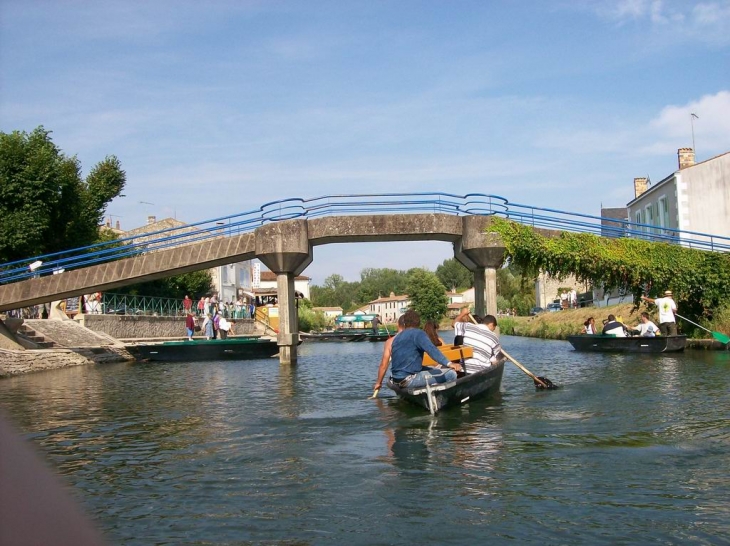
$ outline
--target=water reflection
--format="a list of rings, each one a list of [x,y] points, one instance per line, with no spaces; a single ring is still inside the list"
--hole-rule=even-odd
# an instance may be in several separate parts
[[[298,367],[281,366],[273,359],[243,362],[118,365],[67,369],[0,381],[0,404],[11,413],[18,427],[37,442],[74,486],[116,544],[179,543],[293,543],[463,543],[485,538],[522,543],[679,543],[689,539],[710,542],[729,533],[725,469],[730,461],[729,354],[691,352],[670,356],[576,354],[567,343],[504,337],[505,346],[521,363],[561,385],[558,391],[535,391],[531,380],[513,367],[506,368],[501,398],[475,401],[434,416],[396,399],[386,389],[378,400],[368,399],[382,348],[378,343],[302,345]],[[433,525],[434,510],[453,525]]]

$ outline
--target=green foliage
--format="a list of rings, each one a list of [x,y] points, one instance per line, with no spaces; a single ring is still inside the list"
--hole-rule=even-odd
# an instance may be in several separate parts
[[[345,281],[343,277],[337,274],[333,274],[325,279],[323,286],[311,286],[310,291],[311,299],[314,306],[319,307],[340,307],[346,312],[356,309],[359,301],[357,295],[360,283],[353,283]]]
[[[392,292],[396,294],[401,294],[405,293],[408,282],[408,273],[404,271],[399,271],[394,269],[384,268],[380,269],[376,268],[366,268],[361,271],[361,279],[358,294],[358,301],[364,303],[374,300],[380,297],[386,297]]]
[[[433,273],[423,269],[414,269],[409,276],[406,290],[409,295],[411,302],[411,308],[420,314],[423,323],[427,320],[433,320],[438,324],[447,311],[447,304],[448,300],[445,294],[445,288],[441,283],[438,277]]]
[[[125,184],[126,176],[117,159],[110,155],[93,168],[85,181],[81,177],[81,166],[76,157],[66,157],[52,141],[49,132],[41,126],[30,133],[15,131],[9,134],[0,132],[0,216],[3,220],[0,224],[0,262],[12,261],[37,255],[89,245],[99,240],[99,225],[109,202],[121,194]]]
[[[303,308],[300,306],[298,315],[299,321],[299,330],[303,332],[321,331],[328,326],[326,316],[321,312],[315,311],[310,308]]]
[[[455,259],[451,258],[443,261],[436,269],[436,274],[441,283],[449,290],[456,291],[463,291],[473,286],[473,274],[468,269]]]
[[[187,295],[196,300],[211,293],[213,287],[212,278],[208,270],[201,270],[147,282],[130,285],[114,290],[118,294],[140,295],[152,297],[175,298],[182,298]]]
[[[530,274],[536,274],[540,269],[560,280],[572,274],[580,281],[587,281],[608,288],[624,288],[633,294],[634,302],[637,306],[643,293],[654,297],[671,288],[681,313],[696,317],[703,316],[711,317],[714,310],[730,299],[730,255],[689,249],[676,244],[656,243],[630,238],[611,239],[589,234],[563,233],[555,237],[545,237],[530,227],[496,218],[490,228],[501,235],[510,260]]]

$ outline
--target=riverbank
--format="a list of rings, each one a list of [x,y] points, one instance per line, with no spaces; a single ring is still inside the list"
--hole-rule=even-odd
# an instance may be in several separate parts
[[[631,302],[607,307],[590,307],[565,310],[557,312],[546,312],[535,316],[525,317],[502,317],[498,319],[501,334],[544,339],[566,340],[569,335],[580,334],[584,323],[588,318],[593,317],[600,329],[603,320],[611,313],[629,326],[639,325],[641,312],[647,311],[646,307],[642,306],[636,310]],[[720,343],[711,338],[692,338],[687,340],[687,348],[696,349],[727,350],[728,346]],[[649,309],[653,322],[658,323],[657,316]],[[680,332],[682,327],[681,319],[679,324]]]

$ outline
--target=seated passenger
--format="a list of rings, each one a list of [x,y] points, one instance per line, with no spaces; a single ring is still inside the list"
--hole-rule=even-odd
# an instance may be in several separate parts
[[[641,322],[636,326],[632,333],[636,332],[636,336],[637,335],[644,337],[655,337],[660,331],[658,327],[651,321],[649,316],[647,312],[642,312],[640,317]]]
[[[617,337],[626,337],[626,332],[625,327],[622,323],[618,322],[613,314],[608,314],[608,320],[605,324],[602,331],[603,335],[611,335]]]
[[[457,376],[456,369],[461,367],[457,364],[452,364],[437,347],[433,345],[424,331],[420,329],[420,315],[412,309],[403,314],[404,330],[394,338],[391,347],[391,364],[392,382],[403,388],[420,388],[430,384],[444,383],[456,380]],[[423,356],[425,352],[440,365],[423,367]]]
[[[473,317],[478,324],[464,323],[464,345],[472,347],[473,351],[473,357],[465,360],[467,374],[475,373],[496,364],[501,362],[505,359],[501,354],[501,347],[499,339],[495,331],[497,324],[497,319],[491,315],[487,315],[482,319],[479,317]]]
[[[582,334],[586,334],[591,335],[596,334],[596,331],[595,320],[593,317],[589,317],[584,323],[584,327],[581,332]]]
[[[436,323],[432,320],[427,320],[424,326],[424,330],[428,337],[431,342],[436,346],[440,346],[444,345],[444,341],[438,335],[438,328]]]

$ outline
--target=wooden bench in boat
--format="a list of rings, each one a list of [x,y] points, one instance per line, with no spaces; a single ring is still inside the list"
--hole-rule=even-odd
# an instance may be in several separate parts
[[[446,358],[452,362],[459,363],[463,357],[463,359],[471,358],[473,355],[473,351],[472,347],[467,346],[441,345],[443,346],[436,347],[444,354]],[[427,353],[424,353],[423,360],[423,366],[433,366],[437,364]]]

